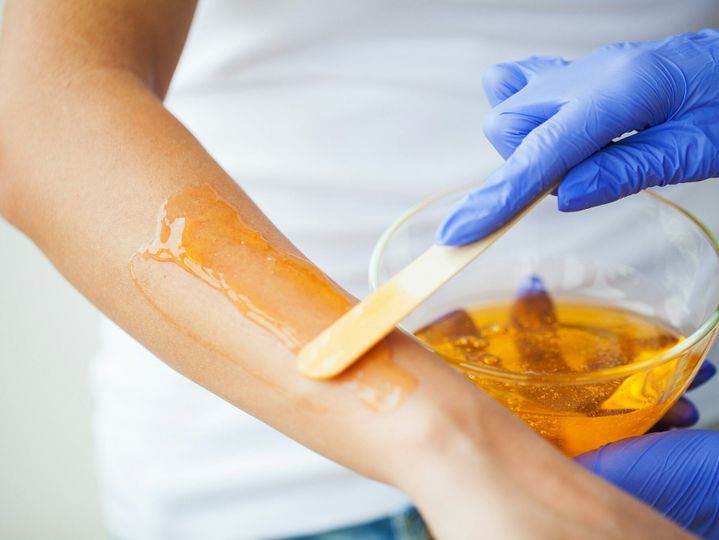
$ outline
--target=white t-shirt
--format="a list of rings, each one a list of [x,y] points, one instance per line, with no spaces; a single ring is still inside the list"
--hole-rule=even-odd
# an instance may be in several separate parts
[[[368,256],[381,231],[407,207],[435,191],[483,177],[501,162],[482,135],[481,120],[487,109],[480,78],[488,64],[538,54],[556,54],[571,58],[610,41],[653,39],[719,24],[719,4],[714,0],[544,0],[202,0],[166,103],[169,108],[298,247],[339,282],[360,296],[365,292]],[[108,526],[114,537],[138,539],[230,539],[295,535],[371,520],[401,509],[410,502],[395,490],[363,478],[311,452],[172,371],[110,322],[103,322],[102,347],[93,372],[96,403],[95,426],[100,477]],[[673,194],[719,230],[719,183],[715,181],[679,187]]]

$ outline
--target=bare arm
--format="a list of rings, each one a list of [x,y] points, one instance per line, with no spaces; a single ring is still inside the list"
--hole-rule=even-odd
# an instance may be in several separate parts
[[[399,334],[389,337],[381,351],[368,354],[349,375],[332,382],[307,381],[296,372],[293,346],[233,304],[223,294],[186,268],[148,257],[156,232],[158,212],[169,199],[185,217],[203,212],[192,193],[210,193],[210,202],[237,214],[221,227],[212,211],[202,223],[218,226],[227,242],[245,229],[258,235],[261,257],[250,247],[236,268],[244,294],[272,311],[280,303],[293,309],[278,312],[293,329],[295,341],[325,326],[341,312],[337,297],[350,298],[315,273],[317,287],[309,292],[271,262],[275,253],[296,262],[302,257],[161,103],[193,17],[194,2],[175,0],[9,0],[0,50],[0,208],[7,220],[25,232],[81,292],[138,340],[181,373],[309,447],[365,475],[397,486],[413,497],[439,535],[472,537],[475,530],[508,534],[531,531],[613,534],[677,534],[673,527],[621,493],[570,463],[511,415],[431,355]],[[191,262],[226,265],[214,246],[197,250]],[[398,397],[376,407],[367,391],[388,389]],[[311,274],[313,266],[297,263]]]

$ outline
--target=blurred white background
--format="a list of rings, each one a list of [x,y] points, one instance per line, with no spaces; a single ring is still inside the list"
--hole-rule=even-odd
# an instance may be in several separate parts
[[[99,316],[95,309],[61,277],[31,242],[4,222],[0,221],[0,250],[4,259],[0,265],[0,537],[7,540],[70,540],[101,539],[105,537],[101,523],[95,480],[90,426],[91,410],[88,370],[89,361],[96,345],[96,327]]]
[[[0,267],[0,538],[10,540],[77,540],[106,538],[101,521],[94,470],[90,425],[91,409],[88,369],[91,356],[96,346],[97,310],[68,284],[28,239],[0,219],[0,253],[4,254]],[[0,20],[4,3],[0,0]]]

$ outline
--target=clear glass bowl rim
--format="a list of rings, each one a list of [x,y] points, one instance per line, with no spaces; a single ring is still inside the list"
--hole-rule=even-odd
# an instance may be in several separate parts
[[[582,373],[563,373],[559,374],[537,373],[514,373],[487,366],[465,365],[461,367],[489,378],[513,382],[568,385],[593,383],[627,376],[650,369],[679,357],[697,344],[714,330],[719,322],[719,306],[717,306],[705,321],[692,333],[676,345],[661,354],[638,363]],[[379,263],[387,245],[400,227],[415,216],[418,212],[439,200],[454,194],[458,194],[481,185],[475,181],[436,194],[424,199],[407,210],[391,223],[379,238],[370,257],[369,272],[369,280],[370,290],[376,290],[379,285]],[[703,222],[681,206],[651,191],[644,191],[632,196],[648,197],[674,210],[689,220],[705,238],[719,260],[719,241]],[[398,325],[399,329],[423,347],[437,355],[437,351],[418,339],[402,325]]]

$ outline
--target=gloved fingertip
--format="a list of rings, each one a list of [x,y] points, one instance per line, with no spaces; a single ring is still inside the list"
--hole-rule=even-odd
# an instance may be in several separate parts
[[[514,195],[510,182],[490,178],[483,186],[467,195],[442,221],[435,235],[435,243],[440,245],[457,246],[465,245],[485,237],[495,231],[510,219],[516,212],[516,205],[522,202]]]
[[[490,233],[492,231],[487,229],[487,224],[482,220],[476,219],[476,215],[472,208],[465,203],[458,206],[448,215],[444,219],[436,230],[434,240],[436,244],[448,246],[461,246],[472,242]]]
[[[615,184],[619,181],[618,178],[608,177],[596,161],[600,158],[595,155],[577,165],[568,171],[558,187],[558,208],[564,212],[571,212],[583,210],[613,201],[622,196]]]
[[[647,433],[652,433],[665,432],[669,430],[673,426],[671,426],[662,420],[660,420],[649,429]]]
[[[531,294],[546,293],[546,288],[541,278],[535,274],[530,275],[521,282],[517,290],[517,297],[525,296]]]
[[[484,73],[482,79],[483,87],[488,100],[491,106],[494,107],[517,92],[527,84],[527,79],[525,75],[511,63],[503,63],[490,66]]]
[[[593,451],[582,454],[573,458],[573,462],[574,461],[586,469],[596,474],[598,473],[598,467],[600,462],[599,457],[601,449]]]
[[[686,398],[682,397],[669,409],[662,419],[667,424],[672,427],[689,427],[697,423],[699,419],[699,412],[696,406]]]
[[[596,202],[596,182],[587,181],[583,176],[578,178],[576,172],[576,168],[569,171],[557,188],[558,204],[558,209],[563,212],[571,212],[580,211],[602,203]]]
[[[716,368],[712,362],[706,359],[702,364],[692,382],[688,388],[688,390],[692,390],[702,385],[712,378],[716,373]]]
[[[437,230],[434,237],[434,243],[438,245],[447,246],[461,246],[471,242],[471,238],[473,238],[471,231],[467,231],[451,224],[445,224],[443,223]]]
[[[440,245],[455,246],[462,245],[464,240],[472,237],[471,222],[473,221],[467,217],[467,199],[465,198],[457,204],[450,213],[446,215],[435,232],[434,242]]]
[[[575,212],[587,209],[593,206],[592,204],[588,202],[583,196],[575,197],[568,197],[566,194],[558,193],[558,209],[562,212]]]

